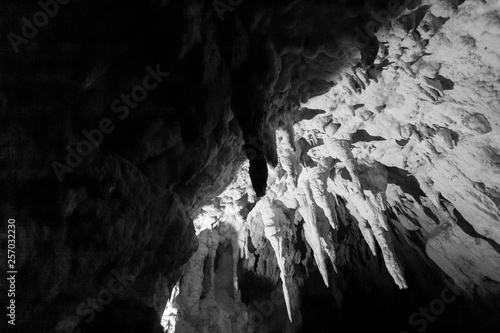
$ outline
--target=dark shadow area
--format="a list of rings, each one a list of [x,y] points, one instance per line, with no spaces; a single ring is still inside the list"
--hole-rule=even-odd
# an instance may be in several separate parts
[[[244,304],[249,305],[252,300],[266,298],[276,287],[275,283],[270,279],[264,276],[257,275],[254,271],[245,270],[241,270],[238,280],[241,293],[241,299]]]
[[[386,140],[385,138],[378,136],[373,136],[371,135],[366,131],[362,129],[359,129],[352,137],[352,142],[353,144],[357,142],[367,142],[378,141],[382,141]]]
[[[210,255],[205,258],[203,269],[203,271],[202,292],[200,296],[200,299],[204,299],[209,291],[210,285]]]
[[[450,131],[450,135],[455,146],[458,145],[460,138],[460,134],[459,136],[458,132],[448,129]]]
[[[443,75],[437,75],[436,77],[440,82],[442,86],[443,90],[453,90],[454,88],[454,82],[451,80],[442,76]]]
[[[326,286],[325,286],[318,268],[310,273],[309,278],[305,280],[302,292],[303,293],[301,306],[301,310],[303,318],[303,324],[301,332],[307,333],[312,332],[325,333],[329,333],[334,330],[336,331],[339,325],[334,315],[335,311],[335,301],[332,295]]]
[[[331,272],[330,288],[325,287],[318,269],[311,273],[309,279],[304,281],[302,299],[303,323],[302,332],[318,332],[363,333],[367,332],[400,333],[416,333],[420,332],[441,333],[458,333],[483,332],[487,331],[477,317],[471,310],[471,302],[462,296],[454,284],[446,278],[435,264],[426,261],[425,256],[417,256],[413,245],[404,240],[403,235],[396,230],[392,230],[395,236],[394,243],[397,255],[402,260],[409,289],[399,290],[388,273],[379,250],[376,258],[368,252],[367,246],[354,223],[346,227],[341,227],[339,231],[341,235],[337,257],[338,274]]]
[[[346,180],[352,181],[352,178],[348,170],[345,167],[341,169],[340,172],[341,177]]]
[[[417,27],[419,26],[422,20],[427,12],[431,6],[429,5],[425,5],[420,7],[414,12],[415,14],[415,19],[414,26]]]
[[[160,316],[155,310],[136,301],[130,300],[121,300],[119,301],[114,301],[109,304],[104,306],[102,312],[95,311],[95,318],[88,324],[81,324],[81,332],[86,333],[136,333],[140,332],[147,333],[163,333],[163,329],[160,324]],[[87,317],[84,319],[91,319]]]
[[[325,112],[324,110],[318,109],[311,109],[307,108],[303,107],[305,108],[301,108],[292,114],[292,119],[296,122],[303,120],[309,120],[320,114],[324,114]]]
[[[493,240],[482,235],[477,232],[474,228],[461,214],[456,208],[452,211],[456,218],[457,222],[457,226],[459,226],[462,230],[463,231],[470,236],[475,238],[479,238],[487,242],[499,253],[500,253],[500,245]]]
[[[409,141],[409,139],[404,139],[400,140],[395,140],[398,145],[404,147]]]
[[[395,167],[391,167],[385,166],[388,172],[388,176],[387,180],[389,184],[390,183],[400,186],[404,192],[411,194],[416,200],[420,202],[419,196],[425,196],[425,193],[421,189],[417,179],[408,172],[402,169]]]

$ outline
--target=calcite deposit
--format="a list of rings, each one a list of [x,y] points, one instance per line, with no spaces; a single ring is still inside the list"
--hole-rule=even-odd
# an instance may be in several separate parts
[[[498,332],[500,325],[500,4],[498,0],[402,0],[350,1],[298,0],[156,1],[6,0],[1,3],[0,80],[1,203],[2,229],[8,219],[16,219],[17,323],[18,332],[167,332],[171,333],[276,332]],[[7,249],[7,239],[1,230],[0,247]],[[1,321],[2,332],[13,327]],[[1,283],[0,292],[7,295],[6,284]]]
[[[499,94],[498,3],[465,2],[459,6],[430,1],[408,9],[380,25],[376,34],[380,47],[372,65],[366,68],[359,57],[341,69],[333,86],[320,96],[301,99],[297,118],[283,120],[276,130],[278,165],[269,167],[266,195],[257,200],[248,183],[246,167],[242,169],[236,181],[221,197],[225,206],[213,220],[209,219],[205,207],[197,219],[201,229],[218,230],[218,224],[228,216],[227,207],[236,204],[240,207],[236,237],[254,239],[265,238],[275,254],[290,323],[302,296],[292,294],[297,288],[292,277],[299,264],[305,267],[309,257],[314,262],[327,288],[332,279],[339,279],[338,268],[347,269],[338,262],[346,241],[337,235],[346,224],[355,223],[373,256],[381,255],[387,270],[397,288],[411,288],[407,281],[408,272],[398,255],[394,240],[394,227],[403,234],[408,246],[432,261],[458,286],[466,297],[498,297],[500,276],[498,184],[500,180],[498,163],[492,162],[499,150]],[[302,236],[310,249],[306,253],[292,250],[288,244],[296,235],[298,224],[302,229]],[[242,260],[248,260],[249,242],[239,241]],[[487,46],[484,41],[496,34],[497,41]],[[268,327],[255,327],[255,332],[273,331]],[[255,224],[260,225],[260,233],[255,233]],[[463,42],[469,46],[466,53],[463,49]],[[291,327],[282,326],[283,332]],[[247,306],[241,313],[250,311]]]

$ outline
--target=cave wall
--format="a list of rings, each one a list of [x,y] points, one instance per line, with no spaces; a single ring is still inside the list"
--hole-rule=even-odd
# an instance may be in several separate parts
[[[233,1],[230,7],[206,1],[58,1],[57,12],[31,28],[27,24],[42,8],[37,1],[2,1],[0,72],[2,167],[1,217],[17,219],[17,251],[19,328],[27,332],[75,331],[108,332],[162,331],[159,320],[172,291],[181,295],[185,276],[204,277],[205,257],[218,257],[198,244],[192,219],[230,184],[246,159],[250,202],[268,192],[275,168],[290,175],[290,183],[297,183],[301,171],[296,165],[310,163],[307,152],[323,143],[314,136],[319,132],[334,136],[341,124],[338,139],[349,142],[363,123],[365,133],[355,139],[363,149],[352,149],[343,172],[341,167],[335,175],[348,175],[358,169],[349,160],[369,160],[361,173],[354,173],[364,187],[378,185],[368,180],[376,172],[393,179],[387,201],[392,208],[376,213],[420,249],[445,273],[467,296],[492,311],[498,291],[498,93],[497,6],[494,2],[408,1],[384,18],[376,36],[360,37],[359,30],[388,8],[388,1]],[[297,330],[301,321],[300,290],[307,279],[294,273],[293,265],[318,265],[323,282],[342,271],[338,252],[342,242],[332,238],[326,248],[304,244],[299,251],[292,245],[314,235],[314,228],[299,232],[285,221],[302,221],[291,211],[270,201],[261,201],[276,210],[269,219],[277,218],[291,239],[268,237],[274,225],[262,226],[262,216],[248,232],[259,254],[267,258],[254,266],[267,291],[254,297],[262,302],[275,290],[289,293],[277,311],[260,329]],[[365,229],[370,221],[356,213],[348,195],[339,195],[349,201],[329,210],[333,197],[316,205],[322,234],[330,234],[339,210],[348,211]],[[219,330],[225,329],[252,305],[252,293],[245,289],[245,303],[236,295],[201,289],[207,298],[233,307]],[[254,254],[240,259],[240,241],[222,240],[233,252],[233,282],[249,273]],[[125,280],[108,305],[91,304],[92,299],[104,295],[118,275]],[[384,285],[395,279],[404,288],[404,275],[399,268],[388,273],[382,269]],[[379,255],[396,253],[404,272],[410,255],[399,255],[397,248]],[[416,189],[403,170],[416,177],[420,190]],[[331,278],[330,290],[343,280]],[[253,203],[242,214],[245,221]],[[271,255],[278,248],[288,252]],[[365,142],[372,136],[384,139]],[[250,332],[255,327],[243,321]],[[201,285],[215,286],[214,280]]]
[[[389,332],[443,332],[498,331],[499,294],[498,197],[498,68],[499,50],[493,40],[498,40],[498,5],[494,3],[421,1],[408,3],[404,12],[378,24],[376,35],[380,45],[369,66],[364,65],[367,50],[345,49],[352,62],[324,75],[335,82],[324,95],[299,98],[300,106],[276,131],[277,164],[270,163],[266,195],[261,199],[239,178],[212,204],[203,209],[197,229],[216,228],[218,224],[231,223],[237,231],[234,236],[240,246],[244,271],[235,281],[243,284],[241,301],[247,306],[226,312],[236,319],[240,313],[259,325],[245,329],[249,332],[331,332],[363,332],[369,330]],[[245,293],[245,276],[256,276],[254,280],[270,281],[264,296]],[[268,303],[281,288],[288,299],[287,310]],[[277,272],[260,266],[262,251],[266,262],[270,252],[275,254]],[[359,33],[355,38],[370,45],[371,39]],[[191,318],[195,333],[202,317]],[[286,310],[290,319],[288,326],[282,322]],[[307,244],[301,249],[288,245],[302,242]],[[187,281],[179,286],[180,294],[189,285]],[[309,274],[309,261],[316,268]],[[258,320],[269,313],[266,322]]]
[[[216,43],[214,13],[201,14],[202,3],[173,3],[167,7],[136,1],[74,1],[59,5],[59,12],[25,44],[20,44],[17,54],[6,35],[2,33],[2,109],[2,194],[2,219],[15,218],[17,222],[18,319],[18,328],[24,332],[76,331],[79,321],[84,331],[136,331],[137,323],[152,322],[150,331],[161,331],[159,316],[182,267],[198,246],[190,214],[202,202],[223,189],[240,163],[241,131],[228,106],[230,63],[244,50],[229,42],[223,44],[235,49],[222,59]],[[2,30],[22,35],[23,23],[19,18],[41,11],[36,2],[4,1],[2,5]],[[113,302],[104,306],[87,304],[114,281],[116,274],[126,277],[120,292],[112,294]],[[144,99],[135,87],[154,86]],[[96,133],[92,135],[99,143],[95,145],[83,132]],[[68,149],[85,153],[67,158]],[[228,62],[216,67],[213,61]]]
[[[266,32],[274,17],[280,17],[276,29],[298,24],[296,15],[303,6],[291,1],[269,4],[260,1],[243,3],[236,14],[227,11],[221,16],[211,3],[200,1],[60,1],[42,5],[35,1],[2,1],[1,87],[2,165],[2,219],[15,217],[18,228],[18,257],[19,287],[24,291],[18,302],[19,326],[26,331],[75,330],[80,321],[82,329],[96,330],[103,307],[84,305],[121,272],[129,278],[123,293],[115,294],[114,300],[128,302],[131,308],[148,308],[161,312],[174,282],[178,279],[180,269],[197,247],[190,216],[206,201],[224,189],[244,159],[243,144],[252,144],[251,139],[263,140],[263,123],[271,113],[266,104],[276,79],[277,52]],[[266,168],[261,150],[251,167],[258,188],[263,185],[262,171]],[[118,311],[115,324],[126,330]],[[301,48],[305,38],[299,36],[294,47]],[[294,14],[285,19],[284,10],[294,9]],[[279,51],[287,50],[288,41]],[[305,5],[314,9],[314,2]]]

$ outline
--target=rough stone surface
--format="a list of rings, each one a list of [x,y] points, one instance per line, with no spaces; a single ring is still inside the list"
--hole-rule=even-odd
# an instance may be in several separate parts
[[[18,272],[17,322],[20,332],[163,332],[256,332],[337,331],[342,332],[409,331],[426,325],[427,332],[497,332],[500,327],[500,127],[500,26],[498,1],[405,1],[401,7],[395,1],[229,1],[230,5],[217,1],[74,0],[65,4],[28,38],[14,46],[10,32],[23,36],[24,15],[29,21],[42,8],[36,1],[2,1],[0,64],[1,219],[16,218],[16,268]],[[422,306],[427,306],[451,285],[458,297],[437,320],[416,323],[408,318]],[[88,304],[106,294],[121,273],[121,287],[104,306]]]

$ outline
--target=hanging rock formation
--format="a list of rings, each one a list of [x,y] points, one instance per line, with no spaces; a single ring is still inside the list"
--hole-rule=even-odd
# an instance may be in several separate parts
[[[498,1],[461,0],[349,1],[297,0],[189,1],[46,1],[59,9],[43,23],[33,14],[47,10],[44,2],[6,0],[0,5],[2,34],[0,45],[0,133],[2,169],[1,220],[16,219],[17,327],[22,332],[398,332],[497,332],[500,328],[500,71],[500,7]],[[7,239],[2,236],[0,246],[7,249]],[[1,284],[0,293],[7,294],[6,284]]]

